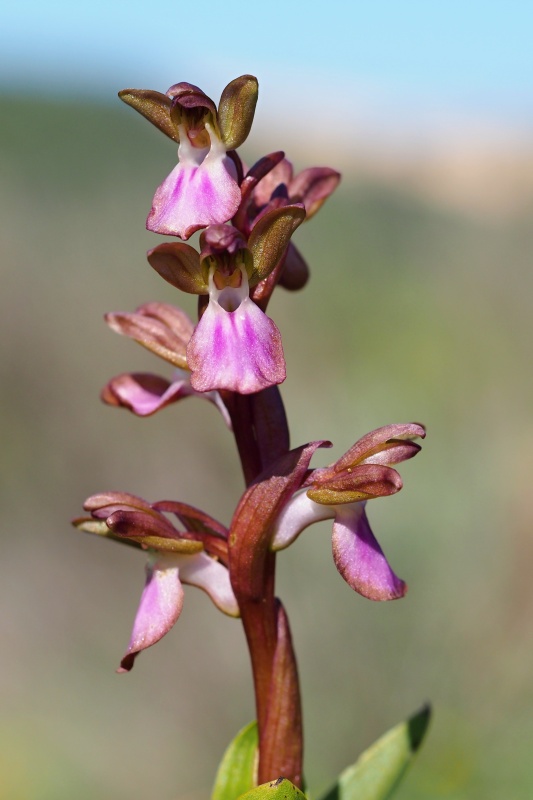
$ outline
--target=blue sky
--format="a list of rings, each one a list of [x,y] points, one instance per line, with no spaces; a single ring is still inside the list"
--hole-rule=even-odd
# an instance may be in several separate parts
[[[33,0],[5,3],[0,24],[0,86],[58,93],[110,96],[125,86],[165,89],[179,79],[197,83],[215,98],[229,79],[246,72],[258,75],[267,111],[281,98],[285,106],[305,107],[318,124],[334,125],[355,104],[395,109],[407,110],[407,116],[427,107],[485,115],[529,127],[533,120],[533,4],[529,0],[502,2],[474,0],[418,0],[361,2],[278,0],[263,3],[164,0],[119,2],[96,0],[92,3]]]
[[[487,101],[506,94],[510,102],[533,97],[533,52],[531,41],[533,30],[533,4],[525,0],[519,2],[406,0],[402,2],[343,2],[328,0],[320,3],[280,0],[260,3],[166,0],[118,2],[46,2],[42,0],[19,1],[3,6],[0,27],[2,82],[9,80],[9,71],[23,79],[41,80],[41,76],[53,75],[69,85],[73,73],[90,81],[92,72],[98,84],[113,83],[113,70],[122,76],[167,73],[167,79],[178,71],[209,73],[212,69],[257,72],[273,67],[297,83],[307,69],[333,77],[341,73],[364,83],[384,84],[403,90],[409,88],[465,98],[474,93]]]

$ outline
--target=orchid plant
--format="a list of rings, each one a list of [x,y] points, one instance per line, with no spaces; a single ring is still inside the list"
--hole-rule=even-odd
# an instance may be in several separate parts
[[[164,94],[150,90],[125,90],[118,95],[178,145],[178,164],[156,190],[146,224],[149,231],[178,238],[158,244],[146,254],[151,267],[177,290],[198,295],[198,320],[195,324],[180,308],[161,302],[146,303],[133,312],[113,312],[106,319],[111,329],[134,340],[174,366],[172,379],[145,373],[122,374],[112,378],[102,391],[103,402],[127,409],[142,418],[186,397],[204,398],[213,403],[234,435],[246,486],[228,526],[180,500],[150,502],[122,491],[90,496],[84,506],[88,515],[73,522],[81,530],[134,547],[147,553],[146,580],[128,646],[117,671],[131,671],[139,655],[169,632],[181,615],[185,584],[202,588],[221,612],[242,621],[251,659],[257,719],[239,733],[227,749],[215,781],[213,800],[300,797],[304,793],[302,711],[296,660],[287,613],[275,593],[276,558],[309,524],[331,518],[333,556],[336,569],[353,590],[372,601],[396,600],[405,594],[406,584],[395,575],[373,533],[367,515],[367,501],[397,493],[403,485],[395,466],[417,454],[426,431],[419,423],[389,424],[361,437],[339,459],[326,466],[310,466],[314,457],[331,443],[319,440],[291,449],[287,421],[279,387],[287,375],[280,332],[265,311],[277,285],[291,291],[303,288],[310,276],[307,264],[290,239],[299,224],[312,217],[338,185],[341,175],[327,167],[308,168],[296,175],[282,152],[270,153],[247,170],[236,150],[249,135],[258,93],[257,79],[244,74],[223,90],[218,106],[194,84],[177,83]],[[430,715],[427,707],[385,735],[336,781],[326,800],[375,800],[390,796],[423,738]],[[198,250],[183,241],[201,230]]]

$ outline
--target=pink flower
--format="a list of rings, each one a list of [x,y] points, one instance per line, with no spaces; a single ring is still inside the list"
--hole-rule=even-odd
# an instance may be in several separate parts
[[[187,348],[187,361],[192,372],[191,387],[200,392],[226,389],[243,394],[254,393],[285,380],[286,372],[280,332],[274,324],[249,297],[249,285],[246,270],[242,266],[236,276],[240,278],[235,286],[228,285],[218,288],[215,279],[215,268],[211,268],[209,275],[209,303],[194,332]]]
[[[178,126],[180,142],[178,153],[179,163],[156,190],[146,224],[147,229],[160,234],[173,235],[187,240],[197,229],[214,224],[226,222],[233,217],[240,203],[241,197],[235,164],[226,154],[226,148],[209,123],[205,123],[204,128],[209,138],[209,146],[200,148],[195,145],[183,125]]]
[[[150,555],[146,568],[146,581],[135,618],[129,643],[126,652],[121,661],[118,672],[130,671],[139,653],[156,643],[170,631],[181,614],[184,594],[182,584],[192,585],[202,589],[209,595],[217,607],[229,616],[239,616],[238,606],[231,587],[227,568],[203,552],[192,554],[161,554],[156,552]]]
[[[252,394],[284,381],[286,372],[280,333],[274,323],[250,296],[250,289],[266,279],[283,260],[292,233],[306,216],[302,205],[292,205],[272,210],[263,216],[246,241],[237,229],[229,225],[211,225],[200,236],[201,254],[186,243],[169,242],[155,247],[148,254],[149,263],[166,280],[180,290],[199,295],[208,295],[209,300],[186,348],[186,363],[191,372],[191,387],[197,391],[227,390],[243,394]]]
[[[223,613],[234,617],[239,616],[239,608],[232,589],[227,566],[227,530],[215,520],[197,509],[182,503],[166,502],[151,504],[136,496],[121,492],[110,492],[89,497],[83,507],[91,513],[91,517],[74,520],[73,524],[80,530],[109,538],[149,552],[145,583],[128,646],[117,672],[130,671],[138,654],[159,641],[174,626],[182,611],[184,593],[182,584],[192,585],[204,590]],[[177,530],[162,511],[174,513],[185,526],[185,530]]]
[[[328,467],[314,470],[306,481],[307,490],[293,495],[277,519],[271,546],[275,551],[284,549],[292,543],[306,527],[321,520],[333,519],[332,545],[334,562],[341,576],[357,592],[368,599],[384,601],[402,597],[407,590],[406,584],[395,575],[370,527],[365,508],[367,500],[396,493],[403,487],[401,477],[390,465],[412,458],[421,448],[411,439],[425,436],[425,428],[415,423],[391,425],[375,430],[358,441],[339,459]]]
[[[247,137],[252,124],[258,92],[257,81],[253,76],[245,75],[229,83],[222,93],[218,108],[210,98],[196,86],[183,82],[170,87],[165,95],[149,90],[128,89],[118,93],[122,100],[134,108],[179,145],[178,154],[179,163],[157,189],[146,224],[148,229],[157,233],[176,236],[187,240],[197,229],[229,221],[235,214],[241,202],[241,195],[236,164],[227,153],[242,144]]]
[[[366,502],[332,505],[322,505],[312,500],[304,492],[293,496],[278,519],[272,546],[274,550],[285,549],[307,527],[316,522],[333,518],[332,544],[334,561],[338,571],[350,586],[361,595],[372,600],[388,600],[403,597],[407,588],[405,583],[395,575],[389,564],[370,527],[365,510]]]

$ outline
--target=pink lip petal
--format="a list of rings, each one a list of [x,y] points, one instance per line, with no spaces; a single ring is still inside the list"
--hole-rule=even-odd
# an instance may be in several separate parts
[[[235,617],[239,616],[239,608],[231,586],[228,569],[219,562],[209,556],[204,551],[182,559],[180,576],[184,584],[192,585],[204,590],[210,597],[216,606],[227,615]]]
[[[112,379],[105,388],[102,394],[104,401],[110,404],[126,407],[138,416],[148,416],[153,414],[168,405],[194,393],[188,380],[180,379],[170,382],[163,378],[149,373],[125,373]]]
[[[146,225],[149,230],[161,234],[178,236],[183,239],[187,239],[197,230],[210,225],[224,223],[230,220],[236,212],[241,200],[241,194],[233,161],[225,153],[224,146],[216,137],[210,126],[206,125],[211,137],[211,146],[209,150],[196,150],[188,142],[185,131],[182,137],[178,153],[179,163],[156,191]]]
[[[391,569],[383,552],[372,532],[364,508],[365,502],[336,507],[332,543],[335,564],[340,574],[355,591],[371,600],[382,601],[400,598],[407,592],[407,586]]]
[[[132,669],[135,659],[140,652],[156,643],[172,628],[179,617],[183,606],[183,590],[179,577],[179,558],[170,556],[158,556],[148,563],[146,569],[147,576],[140,603],[136,616],[128,648],[121,662],[118,672],[126,672]]]
[[[274,323],[247,296],[234,311],[226,311],[212,296],[209,304],[194,332],[187,349],[188,365],[192,371],[191,384],[195,390],[202,392],[215,389],[225,389],[243,394],[254,393],[285,380],[286,372],[280,333]]]

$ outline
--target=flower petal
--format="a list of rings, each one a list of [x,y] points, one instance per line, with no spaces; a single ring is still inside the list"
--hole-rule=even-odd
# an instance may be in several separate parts
[[[292,202],[303,202],[306,210],[308,220],[314,215],[329,196],[337,187],[340,181],[341,177],[340,173],[328,167],[315,167],[305,169],[296,176],[291,182],[289,186],[289,195]]]
[[[361,463],[379,463],[389,465],[395,464],[412,457],[421,449],[410,440],[417,438],[424,438],[426,434],[423,426],[417,423],[408,423],[404,424],[393,424],[381,427],[360,438],[332,467],[335,473]]]
[[[114,312],[105,315],[106,322],[115,332],[130,337],[151,351],[180,368],[186,368],[186,360],[185,356],[186,346],[193,332],[194,325],[187,315],[180,309],[165,303],[152,302],[141,305],[134,313]],[[188,246],[182,243],[182,247]]]
[[[289,242],[286,254],[284,266],[279,280],[279,284],[289,291],[295,291],[303,288],[306,284],[309,278],[309,267],[300,252],[292,242]]]
[[[364,508],[365,503],[357,503],[351,506],[337,506],[333,528],[332,546],[335,564],[340,574],[353,589],[363,596],[376,601],[392,600],[402,597],[407,591],[407,585],[394,574],[371,530]]]
[[[285,380],[286,372],[280,333],[275,325],[247,296],[234,311],[226,311],[213,297],[197,326],[187,348],[188,365],[192,371],[191,384],[197,391],[203,392],[215,389],[225,389],[243,394],[254,393]]]
[[[241,193],[236,178],[236,169],[231,159],[226,155],[224,146],[216,138],[210,127],[206,124],[211,136],[211,149],[198,164],[199,157],[187,140],[182,137],[178,153],[180,160],[178,164],[156,191],[146,225],[149,230],[162,234],[178,236],[186,240],[197,230],[212,224],[225,223],[233,217],[240,203]]]
[[[182,560],[180,576],[183,583],[201,588],[207,593],[218,608],[229,616],[239,617],[239,608],[231,586],[228,569],[216,560],[208,556],[205,552],[201,552]]]
[[[213,403],[222,415],[225,423],[231,431],[232,427],[229,413],[219,393],[215,391],[203,392],[197,392],[192,388],[188,371],[177,369],[174,373],[174,380],[170,382],[163,378],[149,373],[125,373],[110,380],[101,393],[102,400],[109,405],[124,407],[139,416],[149,416],[171,404],[189,396],[201,397]]]
[[[273,551],[285,549],[294,541],[305,528],[312,524],[329,518],[333,518],[336,510],[331,506],[320,504],[310,499],[305,491],[294,495],[284,508],[277,520],[271,545]]]
[[[173,626],[179,617],[183,606],[183,590],[179,577],[179,565],[182,559],[172,556],[160,556],[147,564],[146,571],[147,578],[134,624],[128,648],[121,662],[118,672],[126,672],[132,669],[136,657],[138,653],[158,642]]]
[[[101,396],[102,400],[109,405],[126,407],[138,416],[147,416],[151,415],[168,405],[194,393],[188,380],[182,378],[180,373],[180,377],[171,383],[165,379],[149,373],[125,373],[115,377],[104,387]],[[183,374],[188,376],[188,372]]]
[[[293,168],[291,163],[287,158],[282,158],[265,176],[260,179],[257,185],[254,189],[254,203],[258,209],[267,205],[275,191],[282,185],[288,187],[293,177]]]

